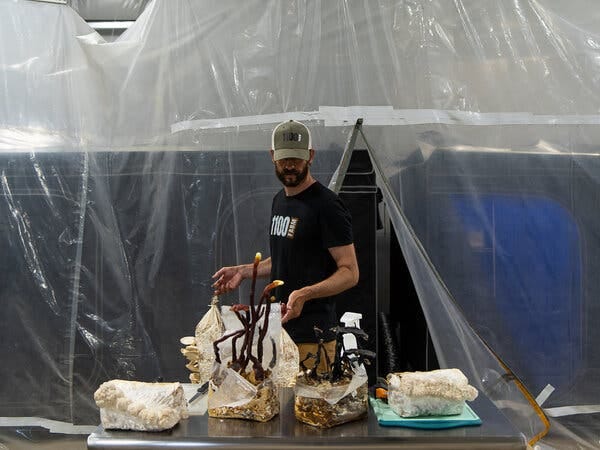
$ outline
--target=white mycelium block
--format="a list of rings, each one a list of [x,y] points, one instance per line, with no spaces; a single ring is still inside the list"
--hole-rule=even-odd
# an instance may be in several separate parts
[[[184,390],[180,383],[149,383],[116,379],[103,383],[93,395],[100,412],[102,425],[105,429],[119,429],[149,431],[161,431],[171,428],[177,424],[181,418],[188,418],[187,403],[184,394]]]
[[[468,384],[468,380],[459,369],[443,369],[426,372],[410,372],[392,373],[388,375],[388,402],[392,410],[402,417],[449,415],[462,414],[465,400],[472,401],[477,397],[478,393],[476,389]]]

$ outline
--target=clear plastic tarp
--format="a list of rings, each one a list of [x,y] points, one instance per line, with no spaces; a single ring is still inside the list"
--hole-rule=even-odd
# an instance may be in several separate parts
[[[31,417],[80,425],[96,425],[99,416],[91,395],[100,384],[110,378],[188,380],[178,338],[190,334],[211,303],[211,275],[221,266],[251,261],[256,251],[268,252],[267,228],[272,196],[279,188],[268,153],[273,125],[288,118],[303,120],[312,128],[317,157],[312,172],[326,185],[334,175],[356,119],[363,118],[362,136],[377,170],[385,204],[425,314],[440,366],[461,368],[482,394],[488,396],[532,445],[591,449],[600,443],[600,329],[595,325],[600,314],[600,220],[597,212],[600,201],[600,44],[598,8],[594,1],[524,0],[438,0],[318,1],[156,0],[149,2],[134,24],[114,42],[106,42],[69,5],[21,0],[0,0],[0,343],[0,424]],[[247,298],[248,286],[242,287],[238,298]]]

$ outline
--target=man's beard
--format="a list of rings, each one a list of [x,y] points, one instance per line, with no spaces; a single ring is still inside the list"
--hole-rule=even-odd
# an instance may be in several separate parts
[[[284,169],[278,169],[276,165],[275,169],[278,178],[284,186],[289,187],[295,187],[301,184],[306,178],[308,174],[308,164],[305,164],[302,170],[299,171],[295,169],[290,170]]]

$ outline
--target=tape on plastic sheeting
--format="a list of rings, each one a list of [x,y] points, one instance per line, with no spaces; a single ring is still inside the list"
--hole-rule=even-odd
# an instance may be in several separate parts
[[[502,125],[596,125],[600,124],[600,115],[538,115],[526,112],[488,113],[469,111],[429,109],[395,109],[391,106],[320,106],[318,111],[293,112],[247,116],[240,116],[211,119],[202,119],[177,122],[171,125],[171,132],[175,133],[187,130],[211,129],[245,127],[266,124],[279,123],[286,120],[313,121],[323,121],[326,127],[343,126],[353,125],[357,119],[362,118],[364,126],[415,125],[423,124],[472,125],[479,126]]]
[[[215,129],[245,127],[266,124],[276,124],[288,120],[306,121],[321,120],[317,115],[320,114],[316,111],[311,112],[296,112],[256,115],[252,116],[240,116],[212,119],[202,119],[177,122],[171,125],[171,132],[175,133],[188,130]]]
[[[44,3],[52,3],[61,4],[65,4],[68,2],[65,0],[32,0],[34,1]]]
[[[548,384],[540,393],[536,398],[536,403],[537,401],[538,405],[542,406],[549,397],[554,391],[555,389],[552,385]]]
[[[545,408],[544,411],[548,416],[553,417],[559,417],[572,415],[583,414],[589,414],[600,413],[600,405],[578,405],[576,406],[567,406],[561,407]]]
[[[569,406],[548,408],[544,408],[544,412],[549,416],[554,417],[558,417],[581,414],[591,414],[600,412],[600,405],[579,405],[575,406]],[[552,385],[548,384],[540,393],[536,398],[538,405],[542,406],[553,392],[555,389]]]

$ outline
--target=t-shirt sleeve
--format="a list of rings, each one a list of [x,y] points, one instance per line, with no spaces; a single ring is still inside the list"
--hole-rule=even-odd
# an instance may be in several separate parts
[[[352,221],[350,213],[339,197],[335,196],[328,202],[322,205],[321,212],[321,228],[322,244],[324,248],[328,248],[346,245],[353,243],[352,225]]]

